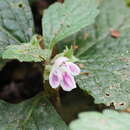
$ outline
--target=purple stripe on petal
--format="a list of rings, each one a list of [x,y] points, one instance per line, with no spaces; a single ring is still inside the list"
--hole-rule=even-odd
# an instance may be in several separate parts
[[[60,79],[59,74],[57,70],[55,70],[51,72],[49,76],[49,82],[52,88],[57,88],[60,84]]]
[[[71,74],[75,76],[80,74],[80,68],[75,64],[71,62],[68,62],[66,63],[67,67],[71,73]]]
[[[76,84],[73,76],[70,74],[66,72],[62,72],[62,78],[61,83],[60,83],[62,88],[64,88],[62,89],[66,91],[70,91],[75,88],[76,88]]]

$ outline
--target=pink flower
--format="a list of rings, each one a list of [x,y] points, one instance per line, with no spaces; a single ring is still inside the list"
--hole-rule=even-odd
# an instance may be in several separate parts
[[[76,88],[76,83],[74,79],[74,76],[79,75],[80,72],[80,68],[75,64],[69,61],[69,59],[65,57],[61,57],[57,59],[56,59],[51,71],[49,77],[49,82],[52,88],[56,88],[60,86],[61,86],[63,90],[67,91],[71,91],[72,89]]]

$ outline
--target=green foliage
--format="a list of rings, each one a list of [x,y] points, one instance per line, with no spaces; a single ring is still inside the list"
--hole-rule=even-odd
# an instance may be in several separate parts
[[[106,110],[102,113],[94,112],[86,112],[79,114],[79,119],[78,119],[74,121],[70,124],[70,130],[130,130],[130,114],[124,113],[119,113],[115,111],[110,110]]]
[[[27,0],[20,0],[22,1],[14,0],[1,0],[0,3],[0,37],[0,52],[3,51],[3,48],[8,45],[20,44],[20,43],[24,42],[28,42],[30,39],[33,33],[32,31],[33,27],[33,22],[31,12],[29,7],[28,2]]]
[[[130,9],[127,8],[123,0],[81,0],[65,0],[65,4],[56,3],[48,8],[44,13],[43,22],[43,37],[46,45],[49,49],[53,49],[54,45],[69,36],[79,31],[77,34],[73,35],[70,45],[75,44],[79,46],[78,50],[75,53],[81,61],[84,66],[82,71],[89,75],[81,75],[76,78],[77,82],[80,88],[92,95],[95,99],[95,103],[103,103],[107,105],[114,105],[116,109],[123,109],[130,105],[130,13],[129,15]],[[33,21],[30,9],[27,0],[0,0],[0,59],[17,59],[21,61],[32,62],[30,61],[39,62],[50,59],[52,50],[44,49],[40,46],[40,42],[36,39],[30,40],[33,34]],[[22,129],[37,130],[66,130],[68,129],[64,123],[59,117],[50,104],[44,97],[38,97],[23,103],[15,105],[8,104],[4,102],[0,103],[1,114],[0,115],[0,126],[1,130],[18,130]],[[85,129],[104,130],[117,130],[126,130],[130,129],[129,122],[130,118],[128,115],[106,110],[103,114],[95,113],[85,113],[80,115],[80,119],[71,124],[70,127],[73,130]],[[65,56],[71,56],[72,60],[73,48],[66,50]],[[119,36],[112,36],[112,30],[116,30]],[[0,60],[0,68],[4,65],[5,61]],[[97,8],[98,3],[100,12],[99,16],[97,16],[99,12]],[[93,127],[92,122],[96,124]],[[87,27],[83,31],[83,27]],[[120,117],[120,120],[116,119]],[[71,37],[68,41],[70,42]],[[61,43],[66,42],[66,40]],[[96,19],[94,24],[95,17]]]
[[[124,1],[120,0],[103,0],[100,4],[100,14],[97,18],[95,23],[93,27],[95,28],[95,32],[88,33],[89,36],[87,41],[84,40],[84,45],[83,47],[79,49],[78,56],[84,60],[82,64],[85,64],[84,71],[88,72],[88,76],[84,75],[77,77],[77,81],[79,85],[80,88],[90,93],[95,99],[95,103],[103,103],[107,105],[114,105],[116,109],[123,109],[127,107],[130,103],[130,48],[130,11],[126,6]],[[116,30],[120,32],[120,36],[116,38],[113,38],[111,34],[111,30]],[[83,46],[83,42],[81,42],[82,44]]]
[[[50,55],[51,55],[51,51],[47,49],[42,49],[39,43],[40,43],[40,37],[38,41],[38,35],[34,35],[29,43],[27,43],[20,45],[11,45],[7,47],[5,51],[4,51],[2,55],[3,59],[19,59],[17,60],[21,61],[32,62],[30,61],[38,62],[49,59]]]
[[[33,21],[30,9],[27,0],[1,0],[0,3],[0,56],[4,59],[17,59],[21,61],[31,62],[32,61],[38,62],[49,59],[51,55],[49,50],[42,48],[39,40],[34,38],[32,38],[34,40],[30,40],[33,34]],[[75,33],[84,27],[89,25],[93,23],[95,18],[98,13],[97,7],[96,0],[85,0],[81,2],[80,0],[76,0],[73,5],[73,0],[66,0],[64,4],[62,5],[58,3],[52,6],[45,12],[43,26],[44,30],[43,32],[46,45],[50,43],[51,50],[56,43],[74,33]],[[0,126],[1,130],[23,130],[27,129],[32,130],[60,130],[60,129],[64,130],[68,129],[64,122],[62,121],[54,110],[54,109],[46,99],[42,95],[40,98],[38,97],[16,105],[9,104],[4,102],[0,102],[0,107],[1,111],[0,118],[1,118],[0,122]],[[67,55],[73,53],[68,51]]]
[[[32,99],[16,105],[6,103],[1,101],[0,104],[0,129],[3,130],[60,130],[60,129],[64,130],[68,130],[67,126],[65,124],[61,119],[54,109],[53,107],[47,99],[41,95],[39,96],[38,94],[38,96]]]
[[[70,0],[65,0],[64,4],[56,3],[50,7],[49,8],[48,10],[44,11],[43,24],[43,34],[44,40],[47,46],[48,46],[51,48],[58,42],[71,35],[79,31],[83,28],[93,23],[95,18],[97,15],[99,11],[97,9],[97,4],[95,0],[82,0],[82,3],[81,0],[74,0],[76,1]]]
[[[23,61],[28,62],[35,61],[33,62],[38,62],[48,59],[48,56],[49,58],[51,52],[47,49],[42,49],[39,47],[34,46],[31,44],[29,44],[25,43],[27,44],[18,45],[14,45],[8,46],[6,51],[4,51],[3,56],[4,59],[17,59],[22,62]]]
[[[21,44],[23,42],[28,42],[32,36],[33,32],[33,20],[32,15],[30,10],[29,5],[27,0],[0,0],[0,58],[1,56],[1,55],[7,46],[10,45]],[[2,60],[1,62],[3,62]]]

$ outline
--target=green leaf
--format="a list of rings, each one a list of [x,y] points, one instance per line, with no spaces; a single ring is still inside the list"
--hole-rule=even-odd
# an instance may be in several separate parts
[[[64,130],[68,130],[67,126],[65,124],[54,109],[52,105],[50,103],[46,98],[41,96],[37,96],[37,97],[19,104],[14,104],[16,105],[6,103],[6,102],[1,101],[0,104],[0,129],[3,130],[60,130],[60,129]]]
[[[84,71],[88,73],[88,77],[87,75],[82,75],[76,78],[80,88],[90,93],[95,99],[95,103],[103,103],[109,106],[110,105],[114,105],[116,109],[123,109],[127,107],[130,103],[130,49],[130,16],[129,12],[130,10],[125,6],[125,2],[121,0],[103,0],[100,4],[100,15],[97,17],[95,25],[94,24],[95,30],[95,38],[94,38],[90,41],[93,42],[93,46],[92,46],[85,51],[80,55],[80,59],[84,59],[83,64],[85,64]],[[114,39],[111,35],[111,30],[116,30],[120,32],[120,36]],[[84,49],[86,45],[89,45],[84,43]]]
[[[0,0],[0,57],[6,46],[10,45],[21,44],[23,41],[24,43],[30,41],[30,37],[32,36],[33,32],[33,20],[30,8],[27,0]]]
[[[79,118],[71,123],[70,126],[70,130],[82,130],[80,129],[85,130],[130,130],[130,114],[125,113],[121,113],[114,111],[110,110],[106,110],[102,113],[96,112],[86,112],[79,114]]]
[[[38,46],[33,45],[28,43],[20,45],[12,45],[8,46],[6,50],[4,51],[2,56],[4,60],[5,59],[17,59],[22,62],[23,61],[28,62],[35,61],[33,62],[38,62],[48,59],[51,54],[51,51],[47,49],[42,49]]]
[[[45,12],[44,10],[43,25],[43,35],[46,45],[52,48],[58,42],[75,33],[79,31],[83,28],[93,23],[95,18],[97,15],[99,11],[97,9],[97,4],[95,0],[74,0],[76,1],[70,0],[65,0],[64,4],[56,3],[48,8]]]

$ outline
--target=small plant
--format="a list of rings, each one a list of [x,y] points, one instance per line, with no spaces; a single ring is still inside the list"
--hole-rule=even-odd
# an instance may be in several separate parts
[[[100,0],[102,1],[94,0],[66,0],[63,4],[59,3],[55,3],[43,12],[42,27],[42,35],[36,34],[35,31],[31,11],[27,0],[0,0],[0,69],[9,61],[15,59],[19,60],[21,62],[37,62],[42,64],[43,76],[45,88],[49,88],[49,85],[58,94],[60,86],[65,91],[71,91],[77,87],[94,97],[94,101],[97,105],[101,103],[107,106],[113,105],[114,108],[120,110],[127,108],[130,104],[130,50],[130,17],[129,8],[127,8],[123,0]],[[1,126],[2,130],[11,129],[9,130],[27,129],[34,130],[32,129],[40,130],[45,128],[45,130],[68,130],[68,128],[56,112],[47,98],[47,97],[42,94],[28,101],[15,105],[8,104],[4,102],[0,101],[0,111],[1,109],[0,117],[6,117],[1,122],[3,122]],[[80,130],[83,125],[74,125],[83,121],[88,121],[92,118],[94,118],[92,113],[88,114],[90,118],[83,115],[79,121],[76,121],[69,126],[73,130]],[[85,126],[83,130],[90,130],[94,127]],[[130,127],[121,126],[126,130]],[[96,115],[101,116],[101,114],[93,113]],[[108,117],[103,116],[103,118],[108,119]],[[112,130],[115,127],[111,127]],[[97,130],[101,130],[99,127]]]

